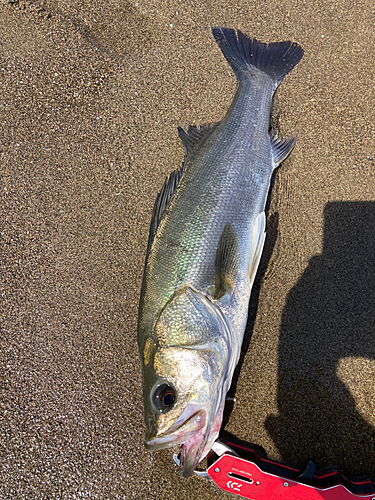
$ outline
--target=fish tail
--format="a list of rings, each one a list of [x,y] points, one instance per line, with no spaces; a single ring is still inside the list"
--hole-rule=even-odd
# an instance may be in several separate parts
[[[213,27],[212,32],[214,37],[225,57],[231,66],[238,80],[241,80],[245,72],[255,68],[267,74],[274,80],[276,87],[280,84],[286,74],[292,70],[302,57],[304,52],[302,48],[296,43],[289,41],[265,44],[253,39],[247,37],[241,31],[225,28]]]

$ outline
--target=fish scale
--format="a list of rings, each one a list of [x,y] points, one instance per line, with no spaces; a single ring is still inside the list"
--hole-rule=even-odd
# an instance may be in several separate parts
[[[186,132],[179,130],[186,154],[182,171],[169,177],[157,199],[152,220],[139,308],[138,340],[143,369],[143,390],[147,448],[153,450],[181,444],[181,472],[186,477],[192,473],[196,464],[206,455],[219,433],[225,400],[239,356],[247,319],[251,289],[262,252],[265,234],[265,206],[273,170],[294,149],[295,137],[284,139],[269,133],[270,114],[274,92],[284,77],[302,57],[303,51],[296,43],[284,42],[266,45],[228,28],[213,28],[213,35],[238,78],[238,87],[232,103],[223,120],[210,130],[191,128]]]

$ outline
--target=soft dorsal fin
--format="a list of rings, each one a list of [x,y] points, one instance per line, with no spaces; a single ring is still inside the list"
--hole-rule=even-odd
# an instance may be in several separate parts
[[[204,125],[199,128],[193,126],[189,126],[187,133],[180,127],[178,127],[178,133],[183,145],[186,155],[188,155],[193,148],[205,137],[212,127],[208,125]]]
[[[214,298],[218,300],[226,294],[232,292],[240,263],[240,250],[238,237],[233,227],[229,222],[225,226],[220,238],[215,258],[215,285]]]
[[[161,190],[155,201],[152,218],[150,225],[149,237],[146,255],[146,261],[156,232],[163,213],[166,207],[178,184],[184,170],[184,162],[181,167],[175,171],[172,172],[169,177],[166,178]],[[207,125],[203,125],[199,129],[194,126],[189,126],[187,133],[180,127],[178,127],[178,132],[184,147],[186,156],[207,134],[211,130],[211,126]]]
[[[149,237],[146,255],[146,259],[147,259],[153,240],[161,218],[164,211],[180,180],[183,173],[184,167],[184,163],[180,168],[172,172],[165,180],[161,190],[157,196],[155,202],[150,227]]]
[[[286,159],[293,149],[296,141],[296,136],[292,135],[284,139],[278,135],[271,132],[270,135],[270,141],[272,152],[274,165],[275,169],[282,161]]]

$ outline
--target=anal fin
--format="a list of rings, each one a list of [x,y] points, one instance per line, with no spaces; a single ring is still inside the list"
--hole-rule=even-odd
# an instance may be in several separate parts
[[[273,159],[275,169],[283,160],[286,159],[293,149],[296,141],[296,136],[292,135],[284,139],[279,136],[274,134],[271,131],[270,136],[270,141]]]

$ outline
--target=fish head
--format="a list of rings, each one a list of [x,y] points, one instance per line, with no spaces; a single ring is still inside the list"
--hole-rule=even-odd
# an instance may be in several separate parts
[[[205,295],[189,287],[185,286],[173,295],[161,312],[154,326],[153,335],[147,337],[143,351],[144,401],[144,413],[146,429],[145,447],[150,451],[174,447],[181,444],[180,463],[181,474],[185,477],[191,476],[198,462],[207,454],[218,435],[221,425],[226,393],[228,389],[228,373],[230,361],[230,327],[217,305]]]

